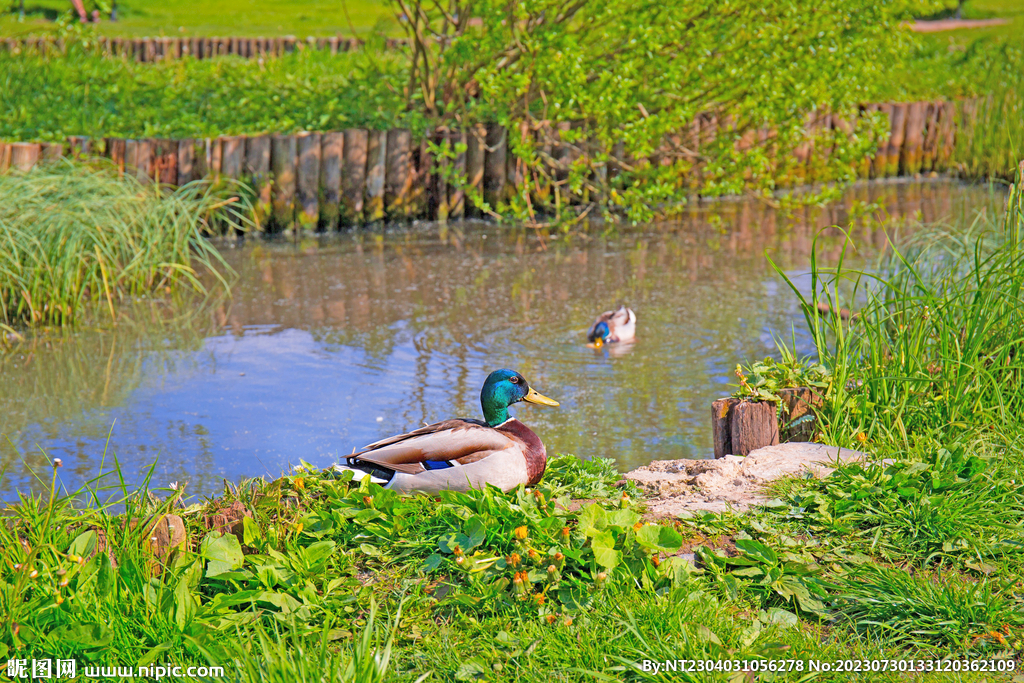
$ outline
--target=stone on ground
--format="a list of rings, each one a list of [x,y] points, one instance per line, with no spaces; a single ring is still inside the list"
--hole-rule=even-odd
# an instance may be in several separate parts
[[[682,460],[656,461],[625,474],[625,478],[634,482],[648,495],[649,514],[654,517],[684,517],[698,511],[722,512],[727,511],[746,512],[750,507],[765,503],[764,485],[779,478],[810,476],[823,478],[832,472],[835,464],[870,459],[868,455],[859,451],[820,444],[799,442],[774,445],[755,450],[745,457],[729,455],[717,460]]]

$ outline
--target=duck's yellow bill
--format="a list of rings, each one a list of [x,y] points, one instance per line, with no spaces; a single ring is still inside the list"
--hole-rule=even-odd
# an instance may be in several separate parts
[[[604,342],[602,338],[599,337],[594,340],[593,345],[594,348],[599,349],[604,345]]]
[[[536,404],[551,406],[559,406],[560,404],[556,401],[537,392],[531,387],[526,395],[523,399],[524,401]]]

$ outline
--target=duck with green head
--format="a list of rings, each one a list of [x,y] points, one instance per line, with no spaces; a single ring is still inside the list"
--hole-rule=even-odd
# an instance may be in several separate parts
[[[519,401],[558,407],[559,403],[536,392],[521,374],[513,370],[501,369],[490,373],[480,391],[484,420],[451,419],[376,442],[347,457],[344,465],[338,465],[335,469],[354,470],[356,480],[370,474],[372,481],[403,493],[421,492],[434,493],[443,490],[463,491],[491,484],[507,491],[521,484],[534,485],[540,481],[546,466],[546,450],[540,438],[525,425],[509,415],[508,408]]]

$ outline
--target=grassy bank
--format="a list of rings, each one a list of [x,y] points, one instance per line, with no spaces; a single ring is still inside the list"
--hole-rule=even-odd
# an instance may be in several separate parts
[[[927,680],[993,681],[1015,676],[1024,644],[1024,613],[1018,588],[1024,574],[1021,534],[1024,520],[1021,361],[1021,273],[1024,193],[1017,187],[1005,218],[901,245],[898,253],[861,278],[868,291],[852,298],[859,315],[848,319],[808,316],[826,370],[820,428],[824,441],[866,449],[886,461],[844,465],[826,480],[789,480],[775,484],[775,500],[747,516],[709,514],[681,520],[646,520],[643,501],[631,485],[621,486],[609,461],[558,457],[536,489],[406,497],[304,465],[271,482],[261,479],[231,483],[219,499],[191,503],[186,486],[126,488],[113,472],[72,496],[59,487],[60,463],[41,473],[51,492],[7,506],[0,530],[0,606],[10,618],[0,626],[0,657],[77,659],[78,666],[196,665],[225,667],[226,681],[518,680],[527,681],[649,680],[643,660],[707,659],[714,671],[655,675],[655,680],[734,681],[733,660],[751,669],[790,659],[793,672],[759,672],[758,680],[905,681],[912,666]],[[877,659],[891,670],[811,671],[812,662]],[[821,292],[832,283],[829,273],[815,269]],[[959,670],[967,659],[988,670]]]
[[[874,598],[899,585],[892,570],[856,568],[864,562],[840,550],[762,527],[762,520],[713,517],[672,523],[644,524],[633,492],[611,486],[617,476],[606,463],[567,456],[551,462],[545,481],[533,491],[488,491],[402,499],[371,484],[356,485],[313,470],[300,471],[273,482],[243,481],[220,500],[181,508],[175,491],[162,503],[145,491],[120,493],[117,508],[82,510],[56,493],[6,508],[0,571],[0,601],[9,619],[0,629],[0,656],[76,659],[79,667],[159,664],[223,666],[234,681],[593,680],[646,680],[642,660],[699,659],[730,667],[732,660],[748,660],[750,668],[774,659],[792,659],[800,674],[761,674],[761,680],[794,680],[805,675],[811,659],[881,659],[998,653],[999,643],[972,639],[978,629],[999,630],[1015,602],[1002,591],[983,588],[985,600],[972,600],[969,585],[957,583],[928,592],[924,575],[912,582],[919,591],[903,595],[920,606],[898,617],[925,620],[949,601],[958,625],[944,625],[942,637],[920,637],[912,645],[895,638],[859,638],[855,625],[863,606],[852,592],[873,589],[847,572],[879,572]],[[816,680],[903,681],[905,673],[823,673]],[[720,670],[675,680],[732,680],[736,676]],[[702,569],[674,554],[692,545]],[[966,673],[956,680],[983,680],[985,676]],[[95,484],[96,499],[112,493]]]
[[[128,177],[119,179],[114,169],[62,163],[42,166],[29,173],[12,172],[0,175],[0,328],[18,325],[64,325],[100,311],[116,319],[115,303],[156,292],[169,293],[180,287],[204,291],[196,271],[203,269],[216,273],[227,269],[219,254],[204,238],[204,234],[238,222],[237,214],[228,212],[230,196],[201,182],[190,184],[168,194]]]

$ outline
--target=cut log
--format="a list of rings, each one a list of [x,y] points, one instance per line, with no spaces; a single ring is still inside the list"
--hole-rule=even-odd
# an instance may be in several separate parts
[[[733,409],[730,420],[730,433],[733,455],[745,456],[755,449],[779,444],[779,432],[776,414],[776,405],[771,402],[740,401]]]
[[[321,161],[321,134],[313,132],[304,132],[297,135],[297,153],[298,157],[297,174],[297,197],[296,208],[298,227],[304,231],[312,231],[316,229],[319,221],[319,180]]]
[[[725,398],[714,401],[712,405],[712,426],[714,453],[716,459],[732,454],[731,425],[731,418],[734,407],[739,403],[739,399],[731,398]]]

